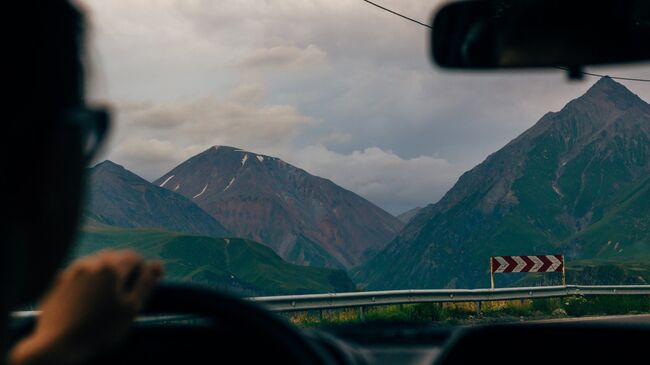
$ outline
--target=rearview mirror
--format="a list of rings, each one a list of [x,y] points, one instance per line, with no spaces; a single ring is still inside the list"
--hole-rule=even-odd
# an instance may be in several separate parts
[[[640,0],[585,1],[581,0],[471,0],[452,3],[443,7],[436,15],[433,23],[432,46],[433,58],[438,65],[448,68],[479,69],[562,66],[578,68],[585,65],[631,62],[650,59],[650,1]]]

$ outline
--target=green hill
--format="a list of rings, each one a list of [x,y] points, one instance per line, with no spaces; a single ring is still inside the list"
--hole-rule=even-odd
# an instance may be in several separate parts
[[[270,295],[354,291],[354,285],[343,271],[295,265],[285,262],[269,248],[261,244],[248,240],[236,238],[216,238],[190,235],[162,230],[148,229],[130,229],[107,226],[94,222],[86,225],[79,238],[79,242],[75,255],[77,257],[89,254],[105,248],[123,249],[134,249],[147,258],[155,258],[163,261],[167,280],[199,283],[243,295]]]

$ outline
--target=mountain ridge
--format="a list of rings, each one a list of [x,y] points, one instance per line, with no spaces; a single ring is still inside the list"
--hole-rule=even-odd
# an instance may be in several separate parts
[[[87,170],[89,181],[86,202],[82,214],[88,219],[108,225],[126,228],[157,228],[215,237],[223,237],[229,235],[228,231],[216,220],[191,201],[180,195],[158,187],[110,160],[106,160]]]
[[[422,207],[417,207],[413,208],[395,216],[399,219],[405,224],[406,224],[422,210]]]
[[[623,86],[608,78],[602,78],[583,95],[569,102],[558,112],[547,113],[533,126],[461,176],[457,182],[437,203],[426,206],[385,249],[363,266],[355,269],[355,278],[373,289],[437,287],[474,287],[487,285],[487,262],[489,255],[533,254],[565,249],[559,243],[568,241],[571,236],[602,219],[607,201],[616,193],[650,170],[650,106]],[[578,258],[583,253],[573,250],[568,258]]]

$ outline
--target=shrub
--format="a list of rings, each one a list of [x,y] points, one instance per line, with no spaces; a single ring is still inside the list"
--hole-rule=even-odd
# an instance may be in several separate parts
[[[557,309],[562,308],[562,302],[560,298],[546,298],[542,299],[536,299],[532,301],[532,310],[544,313],[553,313]]]
[[[569,316],[583,316],[590,313],[590,304],[588,300],[583,296],[574,296],[570,297],[566,297],[563,303],[563,308]]]
[[[440,321],[444,318],[444,314],[442,309],[440,305],[436,303],[424,303],[413,305],[410,309],[411,318],[415,320],[432,321],[436,322]]]
[[[567,313],[564,309],[560,308],[556,308],[556,309],[552,311],[552,316],[555,317],[567,317]]]
[[[646,296],[598,296],[586,298],[581,296],[572,297],[566,298],[563,304],[563,307],[569,315],[573,316],[596,315],[610,315],[646,312],[650,309],[650,299]]]

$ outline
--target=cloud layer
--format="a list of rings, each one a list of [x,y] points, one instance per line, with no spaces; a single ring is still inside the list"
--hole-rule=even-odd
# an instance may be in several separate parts
[[[311,146],[298,151],[297,155],[284,157],[285,159],[305,169],[315,175],[327,177],[336,183],[349,189],[375,202],[379,201],[386,210],[393,212],[402,212],[427,202],[432,202],[436,200],[449,189],[460,173],[458,166],[454,166],[444,159],[427,156],[420,156],[408,159],[403,159],[392,151],[388,151],[375,147],[354,151],[348,154],[336,153],[322,146]]]

